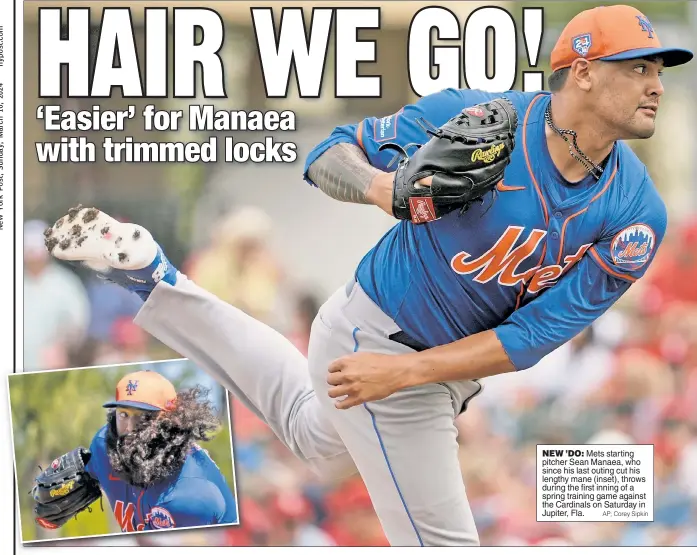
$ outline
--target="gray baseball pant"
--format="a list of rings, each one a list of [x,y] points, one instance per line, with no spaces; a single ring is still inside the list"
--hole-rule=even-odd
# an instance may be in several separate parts
[[[182,276],[175,286],[159,283],[134,320],[140,327],[212,375],[271,428],[278,438],[294,453],[321,475],[338,478],[360,472],[391,546],[476,546],[479,540],[459,466],[457,432],[454,421],[470,399],[481,391],[480,383],[472,381],[432,384],[402,390],[382,400],[340,411],[328,395],[327,368],[332,361],[351,352],[363,351],[388,354],[407,353],[413,350],[388,338],[399,329],[393,320],[380,310],[355,281],[335,292],[320,310],[312,326],[308,360],[282,335],[221,300]]]

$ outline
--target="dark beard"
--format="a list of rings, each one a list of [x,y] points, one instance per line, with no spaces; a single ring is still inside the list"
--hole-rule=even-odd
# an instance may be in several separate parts
[[[107,453],[114,475],[134,486],[144,488],[149,487],[175,474],[181,470],[193,441],[184,439],[183,443],[172,443],[158,430],[157,421],[146,417],[134,431],[120,437],[116,434],[115,419],[112,412],[106,435]]]
[[[134,486],[146,488],[171,477],[179,472],[196,441],[209,441],[211,433],[217,430],[220,425],[209,401],[205,398],[208,391],[198,387],[191,390],[180,393],[176,407],[171,411],[164,413],[148,413],[144,414],[135,430],[119,438],[116,430],[116,414],[113,410],[108,413],[107,420],[106,449],[113,475]]]

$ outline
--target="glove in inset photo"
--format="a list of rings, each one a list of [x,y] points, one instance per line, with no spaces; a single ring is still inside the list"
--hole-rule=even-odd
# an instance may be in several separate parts
[[[57,540],[237,525],[239,521],[227,391],[190,361],[180,359],[161,362],[16,374],[9,377],[13,440],[22,542],[26,544]],[[43,391],[41,402],[36,402],[36,391]]]

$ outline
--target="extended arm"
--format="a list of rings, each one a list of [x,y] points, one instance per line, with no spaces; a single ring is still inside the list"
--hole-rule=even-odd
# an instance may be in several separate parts
[[[364,402],[383,398],[398,390],[422,384],[477,379],[531,367],[548,354],[577,335],[604,313],[648,270],[663,239],[667,225],[667,214],[665,206],[645,170],[641,177],[645,180],[633,198],[625,197],[627,203],[619,207],[600,237],[583,258],[566,272],[556,284],[520,309],[515,311],[499,326],[449,344],[406,355],[385,355],[370,353],[357,353],[334,361],[329,368],[330,397],[336,398],[348,396],[336,403],[338,408],[348,408]]]
[[[307,175],[320,190],[332,198],[340,201],[361,204],[372,204],[378,206],[392,216],[391,197],[392,191],[391,184],[393,175],[372,166],[364,152],[359,146],[349,143],[339,143],[332,146],[309,166]]]
[[[607,274],[588,256],[583,259],[556,285],[513,314],[497,328],[472,335],[452,343],[405,355],[381,355],[370,353],[360,353],[335,361],[330,368],[329,383],[335,386],[330,392],[331,398],[349,396],[336,404],[340,408],[347,408],[359,403],[382,398],[400,389],[431,383],[477,379],[531,367],[543,357],[571,339],[592,323],[615,303],[628,289],[631,283]]]
[[[379,150],[385,143],[392,143],[405,147],[411,144],[424,144],[430,138],[417,120],[421,118],[438,127],[460,112],[464,107],[491,99],[494,95],[482,91],[451,89],[423,97],[413,104],[405,106],[394,114],[382,118],[368,117],[357,123],[336,127],[329,136],[310,152],[305,163],[304,177],[307,182],[317,187],[327,195],[339,201],[376,205],[392,216],[392,189],[393,175],[388,164],[394,159],[394,151]]]
[[[569,272],[559,283],[519,310],[514,312],[506,321],[495,329],[480,333],[456,342],[421,353],[425,356],[415,358],[416,366],[414,380],[419,383],[481,378],[509,371],[523,370],[533,366],[548,354],[570,340],[590,325],[605,312],[628,290],[631,283],[606,274],[587,256]]]

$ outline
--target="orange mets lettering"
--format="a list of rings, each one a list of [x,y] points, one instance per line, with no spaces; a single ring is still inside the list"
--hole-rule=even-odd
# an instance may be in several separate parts
[[[630,242],[618,255],[618,257],[623,258],[630,258],[639,257],[647,254],[648,248],[648,242],[642,243],[640,247],[637,242]]]
[[[573,255],[569,255],[564,258],[565,266],[564,270],[567,270],[573,266],[577,262],[581,259],[586,252],[593,244],[587,244],[580,247],[578,251]]]
[[[503,285],[514,285],[522,281],[526,281],[532,277],[536,269],[535,267],[521,274],[515,274],[515,269],[534,252],[546,234],[543,230],[533,230],[523,244],[513,249],[524,228],[517,226],[509,226],[493,247],[476,259],[468,262],[465,260],[471,256],[465,252],[461,252],[454,256],[451,262],[451,266],[456,273],[463,274],[469,274],[480,271],[473,281],[481,283],[486,283],[498,276],[498,281]]]
[[[170,512],[166,509],[162,507],[157,506],[152,508],[151,512],[148,516],[148,520],[152,529],[158,529],[175,528],[176,526],[173,518]]]
[[[568,270],[581,259],[588,249],[590,248],[591,244],[587,244],[580,247],[575,254],[564,257],[565,266],[553,265],[540,268],[535,274],[528,287],[528,292],[533,294],[537,293],[543,289],[552,286],[561,275]]]
[[[528,283],[528,292],[537,293],[543,289],[552,286],[561,275],[581,259],[591,244],[583,245],[575,254],[566,256],[563,267],[557,264],[541,267],[537,266],[517,274],[518,267],[534,253],[545,236],[547,231],[537,229],[533,229],[521,245],[514,248],[524,229],[518,226],[509,226],[505,232],[491,248],[476,259],[468,261],[470,255],[465,252],[458,253],[451,260],[451,268],[456,272],[463,275],[477,273],[473,281],[480,283],[487,283],[496,277],[499,284],[506,286],[514,286],[520,283]]]
[[[124,504],[122,500],[117,500],[114,506],[114,515],[116,520],[123,532],[133,532],[135,531],[133,519],[134,519],[135,508],[133,504],[129,502],[124,512]]]
[[[552,285],[561,274],[563,270],[561,266],[555,265],[542,268],[536,271],[528,287],[528,292],[535,294],[544,288]]]

